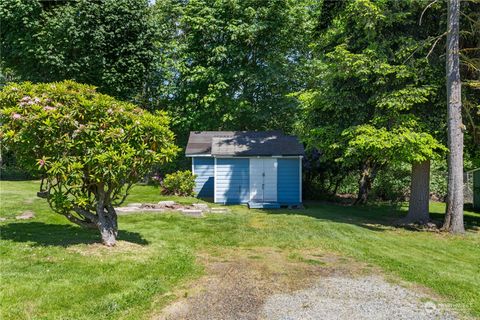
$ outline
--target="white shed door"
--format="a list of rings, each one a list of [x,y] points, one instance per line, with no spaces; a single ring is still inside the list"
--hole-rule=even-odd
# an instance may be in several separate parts
[[[277,201],[277,160],[270,158],[250,158],[250,200],[262,202],[273,202]]]

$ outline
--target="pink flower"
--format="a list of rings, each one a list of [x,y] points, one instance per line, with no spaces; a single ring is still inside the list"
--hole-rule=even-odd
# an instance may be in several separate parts
[[[16,113],[14,113],[11,117],[13,118],[11,119],[18,120],[16,119],[21,119],[22,117],[20,114]]]
[[[44,109],[44,111],[49,111],[54,110],[57,108],[50,106],[46,106],[42,109]]]
[[[38,162],[40,167],[43,167],[45,164],[45,160],[44,159],[40,159]]]

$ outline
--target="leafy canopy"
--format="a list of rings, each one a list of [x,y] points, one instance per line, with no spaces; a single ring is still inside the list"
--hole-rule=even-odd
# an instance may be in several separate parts
[[[153,46],[154,29],[149,19],[149,6],[147,0],[63,1],[31,1],[1,0],[0,5],[0,40],[2,56],[2,74],[10,69],[21,81],[44,82],[59,81],[69,79],[97,86],[100,92],[122,99],[132,99],[141,94],[154,55]]]
[[[38,168],[45,176],[49,202],[54,210],[67,216],[73,210],[83,218],[83,222],[95,222],[94,212],[99,200],[105,201],[105,206],[117,205],[123,201],[131,185],[146,175],[153,165],[165,163],[174,157],[179,149],[173,144],[174,136],[169,129],[169,120],[163,112],[152,114],[126,102],[119,101],[109,96],[97,93],[94,87],[69,81],[55,83],[37,84],[28,83],[7,85],[0,93],[0,113],[2,146],[15,152],[19,160],[30,169]]]
[[[195,0],[190,1],[170,0],[160,0],[155,3],[154,16],[159,28],[158,44],[157,85],[152,81],[151,93],[160,108],[166,108],[173,113],[177,130],[184,133],[190,130],[211,130],[215,129],[236,130],[289,129],[292,122],[285,120],[294,116],[297,102],[287,94],[298,90],[304,82],[301,71],[305,68],[309,39],[313,31],[317,4],[310,0],[253,0],[235,1],[225,0],[217,1]]]
[[[416,19],[416,13],[421,13],[422,5],[417,1],[381,1],[357,0],[343,3],[341,8],[335,8],[331,22],[321,33],[315,48],[316,53],[315,66],[318,80],[308,89],[298,95],[302,108],[297,125],[297,130],[310,147],[320,148],[325,156],[332,161],[341,162],[352,168],[360,168],[365,161],[374,162],[381,166],[392,161],[410,163],[430,159],[446,151],[441,141],[444,120],[442,111],[443,70],[432,64],[425,57],[431,44],[428,34],[435,26],[429,25],[419,28]]]

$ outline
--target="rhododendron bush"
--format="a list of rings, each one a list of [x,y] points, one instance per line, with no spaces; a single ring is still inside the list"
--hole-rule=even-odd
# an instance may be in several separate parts
[[[117,218],[114,207],[120,205],[125,199],[131,186],[148,173],[152,166],[166,163],[174,157],[178,150],[174,143],[174,136],[169,127],[169,118],[163,113],[152,114],[130,103],[119,101],[109,96],[97,93],[94,87],[69,81],[54,83],[36,84],[28,83],[7,85],[0,93],[0,135],[3,147],[14,152],[22,166],[28,169],[40,171],[44,178],[39,194],[45,197],[54,211],[63,215],[73,222],[82,226],[99,228],[104,244],[111,246],[115,244],[118,231]]]

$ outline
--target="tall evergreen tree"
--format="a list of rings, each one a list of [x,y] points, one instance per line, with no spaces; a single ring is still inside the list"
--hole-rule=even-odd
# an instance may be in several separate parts
[[[459,28],[460,6],[460,0],[448,0],[447,56],[446,72],[447,80],[448,130],[448,145],[449,149],[448,162],[448,177],[447,204],[445,220],[443,228],[453,233],[464,233],[463,213],[464,197],[463,190],[464,186],[463,175],[463,148],[464,142],[463,131],[465,127],[462,121],[462,106],[460,70],[459,49]]]

